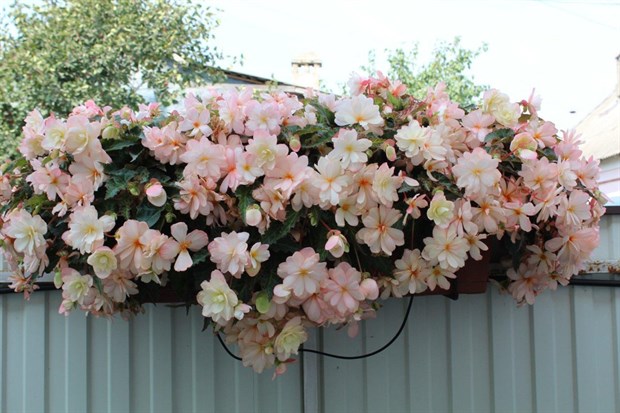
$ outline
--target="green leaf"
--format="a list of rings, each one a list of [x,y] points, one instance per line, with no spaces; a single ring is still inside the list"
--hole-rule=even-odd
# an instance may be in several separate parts
[[[105,199],[109,199],[114,197],[116,195],[121,191],[126,190],[131,179],[132,179],[139,173],[134,169],[124,168],[108,172],[109,178],[106,184],[106,192]]]
[[[156,225],[160,218],[163,210],[163,208],[154,206],[149,202],[143,201],[137,208],[136,219],[145,222],[152,228]]]
[[[199,264],[206,261],[207,257],[209,257],[209,252],[207,248],[204,248],[192,254],[192,260],[194,264],[194,265]]]
[[[273,244],[290,233],[293,228],[299,219],[300,213],[297,211],[290,210],[288,213],[284,222],[272,221],[270,227],[265,233],[262,238],[262,242],[268,244]]]
[[[499,141],[503,141],[512,139],[515,135],[515,133],[512,129],[508,128],[504,128],[502,129],[498,129],[490,133],[485,137],[484,141],[486,142]]]
[[[252,196],[252,187],[248,186],[239,186],[235,192],[236,197],[238,202],[239,213],[244,223],[245,223],[245,217],[247,209],[251,204],[255,202]]]
[[[137,139],[133,140],[129,139],[125,139],[121,140],[105,141],[103,146],[105,151],[108,152],[120,151],[133,146],[140,141]],[[110,145],[105,143],[110,142]]]

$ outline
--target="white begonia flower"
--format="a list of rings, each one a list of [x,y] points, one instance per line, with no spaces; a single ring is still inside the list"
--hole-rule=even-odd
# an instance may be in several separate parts
[[[44,246],[46,242],[44,236],[47,231],[47,226],[44,220],[38,215],[33,216],[25,210],[18,210],[9,214],[9,223],[4,225],[3,232],[8,236],[15,239],[13,246],[17,252],[29,255],[34,255],[36,250]]]
[[[87,259],[87,263],[93,267],[95,273],[99,278],[103,279],[109,276],[111,272],[117,269],[118,265],[117,259],[114,253],[111,248],[105,247],[100,247],[92,253]]]
[[[365,129],[367,129],[371,126],[379,126],[383,124],[383,120],[379,112],[379,107],[375,105],[373,99],[367,97],[363,95],[359,95],[348,99],[344,99],[338,102],[335,114],[335,123],[340,126],[352,125],[358,123]]]
[[[113,217],[106,215],[99,218],[97,210],[92,206],[78,207],[70,216],[69,225],[69,230],[63,234],[63,239],[75,249],[79,250],[81,254],[89,253],[98,247],[103,245],[104,234],[114,229],[115,221]]]
[[[437,191],[433,197],[430,204],[427,214],[428,218],[435,222],[437,226],[443,227],[447,226],[451,222],[454,217],[454,203],[446,199],[443,191]]]
[[[220,325],[224,325],[235,316],[236,307],[239,303],[238,298],[233,290],[228,285],[223,274],[218,270],[214,270],[211,274],[211,279],[208,281],[204,281],[200,284],[202,289],[197,295],[197,300],[199,304],[203,306],[202,315],[211,318]]]
[[[305,342],[308,338],[307,334],[301,323],[301,317],[294,317],[286,323],[282,330],[275,339],[274,348],[276,355],[280,361],[285,361],[289,359],[292,354],[297,354],[301,344]]]

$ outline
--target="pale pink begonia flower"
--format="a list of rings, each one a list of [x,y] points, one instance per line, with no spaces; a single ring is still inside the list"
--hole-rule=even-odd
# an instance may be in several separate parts
[[[269,259],[270,255],[269,249],[269,244],[262,244],[258,242],[253,245],[248,253],[248,259],[245,271],[251,276],[257,275],[261,268],[261,264]]]
[[[252,88],[246,88],[241,91],[232,88],[227,90],[223,95],[223,99],[217,102],[219,110],[219,118],[226,124],[229,129],[238,134],[243,134],[245,129],[244,121],[246,117],[244,111],[244,105],[252,99]]]
[[[107,176],[104,172],[104,167],[102,163],[88,158],[86,158],[79,161],[73,162],[69,167],[69,172],[73,175],[72,182],[79,180],[87,180],[91,182],[95,191],[100,188],[107,179]]]
[[[95,122],[91,123],[87,117],[83,115],[76,115],[68,117],[66,124],[67,129],[65,135],[65,142],[64,147],[67,152],[75,156],[84,152],[88,152],[96,147],[96,143],[99,143],[98,138],[101,131],[101,125]]]
[[[81,179],[79,177],[70,180],[70,182],[65,191],[64,198],[62,203],[67,204],[59,208],[64,209],[68,207],[74,208],[77,206],[88,206],[94,201],[95,195],[95,189],[92,182],[88,179]],[[66,209],[63,214],[58,213],[60,217],[66,213]],[[52,211],[55,212],[56,208]]]
[[[551,147],[555,145],[557,141],[556,135],[558,131],[555,126],[552,122],[544,121],[539,120],[541,119],[533,119],[528,123],[526,131],[532,134],[532,137],[537,141],[540,148]]]
[[[568,198],[565,194],[559,198],[559,204],[557,210],[558,221],[556,225],[566,225],[576,227],[580,226],[581,223],[591,218],[590,208],[588,203],[590,196],[586,193],[580,190],[573,190]]]
[[[124,270],[116,270],[103,280],[103,287],[104,293],[108,295],[114,302],[121,303],[125,302],[128,296],[138,294],[138,290],[137,285],[132,280],[134,277],[130,271]]]
[[[469,253],[470,257],[477,261],[481,260],[483,259],[481,251],[488,251],[489,247],[482,241],[487,238],[487,234],[480,234],[473,232],[468,232],[463,235],[467,241],[469,246]]]
[[[522,169],[519,174],[523,179],[523,184],[528,188],[532,190],[545,189],[556,186],[558,181],[558,165],[555,163],[550,163],[548,159],[544,157],[536,160],[527,161],[523,163]]]
[[[252,197],[259,202],[261,209],[267,213],[267,215],[277,220],[283,221],[286,215],[286,210],[287,198],[281,191],[270,188],[269,186],[264,185],[252,191]]]
[[[599,169],[600,160],[596,159],[592,156],[586,160],[579,160],[579,166],[575,169],[577,176],[580,181],[586,188],[591,189],[595,188],[600,174],[600,167]]]
[[[250,100],[245,106],[244,110],[247,117],[245,134],[254,137],[259,133],[279,135],[280,131],[280,127],[283,117],[279,109],[278,105],[272,102],[265,102],[261,103],[255,100]]]
[[[208,243],[208,236],[203,230],[195,230],[188,234],[188,226],[183,222],[179,222],[172,225],[170,229],[172,235],[179,245],[179,254],[175,263],[174,268],[175,271],[180,272],[185,271],[193,265],[193,261],[188,251],[189,250],[196,252],[205,247]]]
[[[104,279],[110,275],[112,271],[116,270],[118,266],[117,259],[112,249],[108,248],[110,247],[101,246],[94,251],[87,259],[87,263],[92,266],[96,276],[100,278],[100,279]]]
[[[46,151],[42,146],[42,142],[44,138],[42,134],[31,131],[24,129],[24,137],[21,141],[18,147],[19,152],[23,155],[25,159],[32,160],[36,158],[44,155]]]
[[[365,296],[360,289],[361,277],[361,273],[349,264],[345,262],[341,262],[338,266],[328,271],[330,277],[324,282],[323,287],[325,291],[323,295],[326,302],[327,302],[338,311],[339,315],[344,316],[354,313],[358,308],[361,301],[365,300]]]
[[[430,271],[428,277],[426,278],[426,282],[430,290],[434,291],[438,286],[443,289],[446,290],[450,289],[450,284],[449,279],[456,279],[455,269],[451,267],[444,268],[440,266],[433,266]]]
[[[207,137],[212,134],[212,130],[209,125],[210,119],[210,112],[206,109],[200,111],[193,109],[189,109],[185,117],[178,127],[180,132],[185,132],[190,131],[188,135],[192,137]]]
[[[190,176],[194,174],[200,177],[207,177],[217,181],[220,179],[222,169],[226,168],[226,160],[223,146],[219,144],[213,144],[207,137],[203,137],[199,140],[189,140],[186,145],[186,152],[180,155],[179,159],[187,164],[183,172],[184,176]]]
[[[234,231],[228,233],[221,233],[220,237],[214,238],[208,246],[210,254],[210,260],[217,265],[218,269],[224,273],[228,272],[235,277],[239,278],[247,265],[249,258],[247,252],[248,246],[246,242],[249,237],[249,233],[243,232],[238,233]]]
[[[257,178],[264,175],[265,171],[260,167],[256,161],[256,157],[252,154],[247,152],[243,152],[237,159],[236,171],[239,177],[240,184],[245,185],[250,185],[254,183]]]
[[[428,202],[426,199],[426,195],[421,194],[417,194],[410,198],[406,198],[404,200],[408,207],[406,211],[404,216],[403,223],[406,223],[407,216],[411,216],[414,219],[420,218],[421,214],[420,208],[421,209],[428,207]]]
[[[283,362],[289,359],[292,354],[298,354],[299,347],[308,339],[308,335],[302,324],[302,319],[300,316],[289,319],[275,339],[273,348],[276,356],[279,360]]]
[[[58,197],[62,199],[70,180],[70,176],[66,172],[62,171],[56,161],[47,162],[44,166],[40,161],[35,159],[31,163],[35,171],[26,177],[26,181],[30,183],[34,190],[34,194],[39,194],[46,193],[48,200],[53,201]]]
[[[288,155],[288,149],[286,145],[277,143],[277,136],[271,134],[267,131],[260,129],[254,133],[253,138],[249,139],[246,151],[253,156],[253,161],[255,165],[261,168],[265,171],[271,170],[275,167],[277,158]]]
[[[145,250],[146,246],[141,242],[141,238],[144,233],[149,230],[148,224],[142,221],[128,220],[118,230],[116,234],[117,244],[113,249],[119,260],[119,268],[124,270],[128,269],[135,274],[138,274],[143,266],[143,262],[146,258],[145,256],[146,252]]]
[[[32,293],[41,287],[38,285],[33,283],[31,277],[27,277],[22,274],[14,273],[8,276],[8,280],[11,283],[7,287],[18,293],[24,293],[24,300],[29,300]]]
[[[580,166],[580,162],[575,162],[558,160],[557,164],[557,168],[558,174],[557,176],[559,184],[563,187],[568,190],[572,190],[577,184],[577,179],[578,179],[576,170],[573,168]]]
[[[376,253],[382,252],[389,255],[399,246],[404,245],[404,233],[400,230],[392,227],[400,218],[402,215],[398,210],[382,206],[372,208],[362,219],[364,226],[357,234],[357,239],[369,246],[371,252]]]
[[[435,160],[436,161],[444,161],[448,152],[441,128],[437,127],[431,131],[431,132],[423,144],[419,156],[413,157],[412,162],[416,165],[421,163],[422,159],[429,161]]]
[[[200,178],[192,176],[185,179],[176,184],[180,187],[179,198],[174,199],[174,208],[185,214],[189,214],[191,219],[196,219],[199,214],[206,216],[208,220],[217,208],[218,202],[224,199],[222,195],[215,192],[216,186],[215,181],[209,178]]]
[[[344,169],[368,162],[368,158],[365,152],[371,147],[372,143],[369,139],[364,138],[358,139],[357,131],[350,129],[340,129],[338,133],[332,140],[334,147],[328,156],[341,161],[342,166]]]
[[[361,77],[358,73],[352,72],[349,79],[347,83],[351,95],[356,96],[361,94],[365,91],[367,91],[370,85],[371,81],[368,77]]]
[[[224,149],[226,164],[223,170],[224,177],[221,182],[219,191],[222,193],[226,193],[229,189],[234,192],[242,181],[242,175],[239,170],[239,160],[243,155],[243,148],[239,146],[233,147],[227,145]]]
[[[274,365],[276,356],[274,354],[272,342],[268,337],[262,337],[261,338],[252,340],[240,341],[239,344],[240,355],[242,359],[242,364],[246,367],[251,366],[256,373],[262,373],[266,367],[270,367]]]
[[[356,202],[356,196],[351,196],[347,198],[341,198],[339,202],[338,207],[335,214],[335,218],[336,224],[340,227],[345,227],[345,222],[352,226],[357,226],[359,222],[358,216],[362,214]]]
[[[328,276],[325,263],[320,261],[319,254],[314,251],[311,247],[306,247],[288,257],[285,262],[280,263],[277,269],[278,276],[283,279],[283,288],[292,291],[294,295],[300,298],[306,298],[319,290],[321,284]]]
[[[527,263],[531,266],[535,267],[539,273],[547,273],[551,271],[557,258],[555,254],[549,251],[545,248],[541,248],[537,245],[529,245],[525,248],[530,251],[531,254],[528,258]]]
[[[574,229],[570,227],[560,227],[558,236],[545,242],[545,249],[556,254],[559,261],[567,263],[565,270],[568,276],[574,274],[573,270],[580,270],[573,264],[585,260],[590,254],[599,244],[599,233],[597,228],[588,228]]]
[[[44,237],[48,230],[46,222],[38,215],[32,216],[28,211],[21,209],[14,210],[7,216],[8,220],[5,219],[2,231],[5,235],[14,239],[13,244],[15,251],[29,255],[35,255],[37,249],[46,248],[46,241]]]
[[[356,199],[359,209],[370,208],[376,206],[378,201],[372,187],[375,175],[378,169],[378,165],[376,163],[372,163],[365,166],[354,174],[350,185],[353,189],[353,193]]]
[[[418,249],[413,250],[405,249],[401,258],[396,260],[394,264],[395,268],[393,273],[398,283],[398,288],[401,294],[414,294],[423,292],[428,288],[426,280],[430,274],[430,268],[426,260],[423,259]]]
[[[446,269],[450,268],[457,269],[463,267],[467,258],[467,253],[470,247],[468,242],[465,238],[458,236],[455,228],[451,226],[447,228],[441,228],[436,225],[433,229],[433,236],[424,239],[425,247],[421,255],[426,259],[432,261],[437,261],[442,269]]]
[[[295,211],[299,211],[303,207],[309,208],[319,202],[319,193],[320,189],[315,186],[311,183],[308,178],[300,183],[294,191],[293,196],[291,200],[291,205]]]
[[[112,216],[106,215],[99,217],[96,209],[92,206],[77,207],[70,216],[68,225],[69,227],[68,231],[63,234],[63,239],[67,244],[80,251],[81,254],[90,253],[99,247],[103,245],[105,233],[110,231],[114,228],[115,220]]]
[[[343,189],[349,185],[350,180],[350,176],[343,172],[341,163],[335,159],[324,157],[320,157],[315,167],[317,172],[312,175],[310,179],[311,184],[315,186],[319,191],[319,199],[323,202],[329,203],[333,206],[338,205],[341,196],[343,196]]]
[[[476,234],[478,231],[478,226],[472,221],[473,217],[472,207],[470,202],[464,199],[459,199],[454,202],[455,208],[455,212],[454,219],[449,224],[455,228],[459,236],[463,236],[467,232]]]
[[[539,211],[539,207],[534,205],[530,202],[523,204],[519,202],[510,202],[505,204],[504,203],[504,208],[506,219],[506,226],[509,228],[518,225],[523,231],[528,232],[532,230],[532,225],[529,217],[535,215]]]
[[[500,171],[498,170],[499,160],[492,158],[483,148],[476,148],[471,152],[465,152],[462,157],[459,157],[457,163],[452,169],[454,175],[457,179],[456,185],[460,188],[464,188],[466,196],[479,198],[484,197],[498,184],[501,177]]]
[[[542,274],[531,269],[527,265],[522,263],[517,271],[513,268],[509,269],[506,274],[510,280],[513,280],[508,287],[508,290],[517,302],[521,304],[525,302],[531,305],[535,303],[535,297],[537,296],[542,285]]]
[[[341,100],[337,103],[335,115],[335,123],[339,126],[345,126],[349,125],[360,124],[365,130],[372,126],[381,126],[384,122],[379,112],[379,107],[375,105],[373,99],[367,97],[363,95],[360,95]]]
[[[495,122],[495,118],[490,114],[478,109],[478,110],[473,111],[463,117],[462,122],[463,127],[470,132],[481,142],[483,142],[485,138],[491,131],[490,126]]]
[[[397,192],[403,182],[403,177],[397,175],[393,175],[395,167],[389,167],[388,163],[383,163],[376,171],[372,183],[372,189],[378,201],[383,205],[388,207],[392,207],[393,202],[398,201],[399,197]]]
[[[180,156],[184,154],[186,149],[186,144],[189,138],[178,131],[177,122],[173,121],[168,124],[162,129],[155,127],[145,127],[142,142],[143,146],[149,149],[155,158],[162,163],[167,163],[174,165],[180,163]]]
[[[472,205],[472,220],[477,226],[479,228],[491,234],[497,233],[500,223],[505,222],[504,212],[497,200],[489,197],[477,201],[478,207]]]
[[[234,291],[229,287],[223,274],[217,270],[213,270],[209,281],[203,281],[201,284],[201,290],[197,295],[197,301],[203,307],[202,312],[202,316],[211,318],[215,322],[221,325],[224,325],[235,316],[235,309],[239,302],[238,298]]]
[[[141,236],[140,241],[144,246],[145,258],[142,267],[142,271],[151,272],[157,275],[161,274],[165,271],[169,271],[174,260],[180,252],[180,246],[177,241],[156,230],[148,230]]]
[[[427,211],[427,217],[440,227],[447,227],[453,219],[455,207],[454,203],[446,199],[443,191],[436,191],[430,203],[429,209]]]
[[[285,156],[281,156],[277,158],[274,168],[266,171],[264,183],[275,190],[280,190],[286,198],[290,197],[295,189],[311,174],[312,169],[308,167],[308,160],[307,156],[299,156],[293,152]]]

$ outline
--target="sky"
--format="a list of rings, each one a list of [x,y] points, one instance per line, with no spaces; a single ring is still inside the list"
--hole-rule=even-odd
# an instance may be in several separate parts
[[[476,49],[486,41],[489,50],[476,59],[470,73],[478,84],[486,84],[507,94],[515,101],[528,98],[533,87],[542,98],[541,116],[563,129],[573,127],[615,89],[619,77],[615,59],[620,53],[620,1],[587,0],[497,0],[493,1],[471,0],[382,1],[309,0],[305,1],[265,0],[217,0],[204,3],[219,9],[220,26],[215,31],[215,43],[224,53],[236,56],[243,55],[243,64],[227,65],[229,69],[292,83],[290,61],[299,55],[312,50],[322,60],[321,79],[328,88],[338,92],[354,71],[361,72],[360,67],[367,63],[369,50],[377,51],[377,69],[387,72],[384,49],[409,48],[418,42],[422,60],[427,62],[437,41],[449,41],[459,35],[465,48]]]

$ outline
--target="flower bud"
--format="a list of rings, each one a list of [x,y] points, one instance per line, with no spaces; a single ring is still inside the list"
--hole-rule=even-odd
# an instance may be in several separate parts
[[[292,151],[297,152],[301,149],[301,143],[299,137],[296,135],[294,135],[289,142],[289,146]]]
[[[260,210],[258,205],[254,204],[249,207],[246,211],[245,216],[245,220],[246,224],[251,226],[256,227],[261,223],[262,219],[262,214]]]
[[[338,258],[342,256],[344,252],[348,252],[349,246],[346,237],[343,236],[340,231],[335,230],[328,232],[328,240],[325,245],[325,249],[331,253],[334,257]]]
[[[379,293],[379,289],[377,284],[375,280],[371,278],[366,278],[361,282],[360,286],[360,290],[367,300],[377,300]]]
[[[110,125],[103,130],[102,134],[102,138],[106,140],[111,140],[116,139],[120,136],[120,132],[114,125]]]
[[[165,204],[167,199],[167,195],[161,183],[154,179],[146,186],[146,194],[149,202],[153,205],[157,207],[161,207]]]

